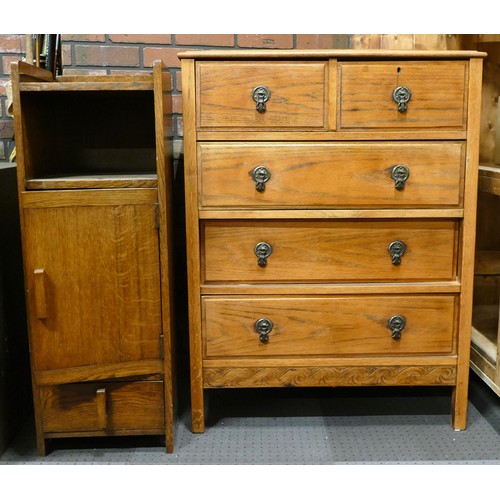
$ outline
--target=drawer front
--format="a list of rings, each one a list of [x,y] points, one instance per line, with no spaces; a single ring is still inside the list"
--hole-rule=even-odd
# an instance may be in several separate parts
[[[140,382],[82,383],[40,387],[44,432],[110,431],[108,432],[132,431],[137,430],[164,433],[164,408],[163,381]]]
[[[197,66],[198,91],[197,95],[198,107],[197,121],[200,128],[215,128],[290,129],[305,128],[320,129],[326,126],[326,97],[327,62],[318,62],[199,62]],[[257,88],[266,87],[260,94]]]
[[[339,64],[340,92],[340,118],[339,123],[341,129],[358,128],[381,128],[400,129],[423,128],[448,128],[465,129],[466,113],[466,99],[467,61],[402,62],[375,62],[359,63],[345,62]],[[400,89],[398,103],[393,97],[394,90],[404,86],[410,93]],[[410,94],[410,101],[404,103]]]
[[[455,249],[458,225],[453,221],[400,221],[247,221],[206,221],[203,226],[203,265],[205,282],[291,282],[394,281],[410,280],[417,281],[454,279],[456,275]]]
[[[391,143],[293,143],[202,143],[198,145],[198,155],[200,166],[200,203],[202,207],[319,207],[406,207],[459,206],[461,202],[462,175],[464,160],[464,144],[460,142],[429,142],[419,143],[409,142]]]
[[[387,355],[450,354],[454,353],[455,297],[451,295],[431,296],[367,296],[270,298],[252,297],[208,297],[203,299],[204,328],[203,335],[205,357],[324,355]]]

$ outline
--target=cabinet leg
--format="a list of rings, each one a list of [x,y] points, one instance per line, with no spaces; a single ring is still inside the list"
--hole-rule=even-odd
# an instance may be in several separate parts
[[[202,387],[198,390],[194,387],[192,387],[191,396],[191,404],[192,426],[192,433],[203,433],[205,429],[205,410],[204,393]]]
[[[47,446],[45,438],[44,439],[43,434],[38,434],[37,432],[37,450],[40,457],[45,457],[47,454]]]
[[[467,384],[460,384],[454,387],[452,395],[452,425],[455,430],[465,430],[467,425],[467,417],[468,395],[468,389]]]

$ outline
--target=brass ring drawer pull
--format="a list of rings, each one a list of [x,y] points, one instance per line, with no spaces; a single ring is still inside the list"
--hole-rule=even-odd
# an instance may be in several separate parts
[[[391,177],[395,182],[395,188],[400,191],[404,189],[405,185],[405,181],[409,178],[410,172],[409,168],[403,164],[398,164],[393,166],[391,170]]]
[[[389,320],[387,326],[392,332],[392,337],[394,340],[398,340],[401,338],[401,334],[406,325],[406,320],[403,316],[399,315],[393,315]]]
[[[261,267],[265,267],[267,264],[267,259],[272,253],[272,246],[266,242],[258,242],[254,248],[254,252],[258,259],[258,265]]]
[[[392,264],[397,266],[401,264],[401,258],[405,253],[407,248],[405,243],[401,241],[394,241],[389,244],[388,251],[392,258]]]
[[[402,86],[398,86],[393,92],[392,97],[394,101],[398,104],[398,111],[402,113],[407,112],[408,102],[410,101],[412,94],[409,88]]]
[[[272,330],[274,326],[272,321],[266,318],[260,318],[254,323],[254,328],[256,332],[259,336],[260,342],[267,343],[269,339],[269,335]]]
[[[268,88],[264,86],[258,86],[253,89],[252,94],[253,99],[256,103],[256,110],[260,113],[264,113],[266,110],[266,103],[269,99],[271,94]]]
[[[265,166],[261,165],[254,168],[251,174],[252,178],[256,184],[256,189],[259,193],[265,191],[266,183],[270,180],[271,176],[270,169]]]

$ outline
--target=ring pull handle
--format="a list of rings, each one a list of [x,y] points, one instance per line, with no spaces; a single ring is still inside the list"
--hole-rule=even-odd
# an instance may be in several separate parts
[[[394,241],[389,244],[388,251],[392,258],[392,264],[397,266],[400,265],[402,256],[405,254],[407,248],[404,242],[400,241]]]
[[[409,88],[404,86],[399,86],[394,89],[392,96],[393,100],[398,104],[398,111],[402,113],[407,112],[408,103],[411,99],[412,94]]]
[[[252,94],[253,99],[256,103],[256,110],[260,113],[264,113],[266,110],[266,103],[269,99],[271,94],[268,88],[264,86],[258,86],[253,89]]]
[[[259,334],[259,340],[263,343],[267,343],[269,339],[269,335],[272,330],[274,325],[273,325],[272,321],[267,318],[259,318],[254,324],[254,328],[257,334]]]
[[[265,186],[267,181],[269,181],[271,177],[271,173],[269,169],[265,166],[260,165],[254,168],[251,174],[252,178],[256,184],[256,189],[259,193],[265,191]]]
[[[258,242],[254,248],[254,252],[258,259],[258,265],[261,267],[265,267],[267,264],[267,259],[272,253],[272,246],[266,242]]]
[[[400,191],[404,189],[405,185],[405,181],[409,178],[410,172],[409,168],[403,164],[398,164],[393,166],[391,170],[391,177],[395,182],[395,188]]]
[[[401,334],[406,325],[406,320],[403,316],[399,315],[393,315],[389,320],[387,326],[392,332],[392,337],[394,340],[398,340],[401,338]]]

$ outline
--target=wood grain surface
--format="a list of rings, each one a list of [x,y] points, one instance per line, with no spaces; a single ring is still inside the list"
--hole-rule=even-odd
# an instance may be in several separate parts
[[[340,83],[339,128],[395,128],[400,129],[423,128],[465,128],[467,112],[466,101],[467,75],[468,64],[463,61],[431,61],[423,62],[401,61],[393,62],[339,63]],[[392,98],[392,92],[399,86],[405,86],[410,89],[412,96],[405,113],[398,112],[397,105]]]
[[[279,128],[326,128],[327,122],[327,62],[264,62],[260,63],[242,62],[209,62],[197,63],[197,75],[198,127],[203,128],[256,128],[260,129]],[[252,97],[253,89],[258,86],[266,86],[270,92],[270,97],[266,104],[266,110],[263,114],[256,111],[256,103]]]
[[[212,297],[203,299],[204,331],[203,329],[205,357],[230,356],[244,357],[248,356],[269,357],[275,356],[384,355],[452,354],[454,350],[455,316],[455,298],[452,294],[431,296],[290,297]],[[388,326],[389,319],[396,315],[404,316],[406,324],[398,340],[392,339],[392,331]],[[261,318],[268,318],[274,325],[264,344],[255,328],[255,322]]]
[[[44,432],[75,432],[97,430],[155,429],[159,434],[164,432],[163,381],[150,381],[148,382],[104,382],[100,384],[92,383],[74,384],[51,386],[41,386],[40,391],[42,403],[42,416]]]
[[[442,280],[451,279],[456,276],[456,250],[457,224],[453,221],[403,221],[251,221],[205,221],[203,225],[204,275],[206,282],[304,282]],[[400,265],[393,265],[388,249],[392,241],[403,241],[408,249],[402,257]],[[253,249],[260,242],[265,242],[272,246],[272,253],[267,259],[267,265],[261,268]]]
[[[200,207],[312,207],[421,207],[460,206],[464,163],[464,142],[435,142],[382,142],[328,143],[265,143],[237,142],[198,143],[198,154],[200,169]],[[400,164],[406,165],[410,173],[403,189],[397,190],[391,176],[392,168]],[[265,184],[265,189],[259,193],[251,174],[257,166],[264,166],[270,171],[270,178]]]

